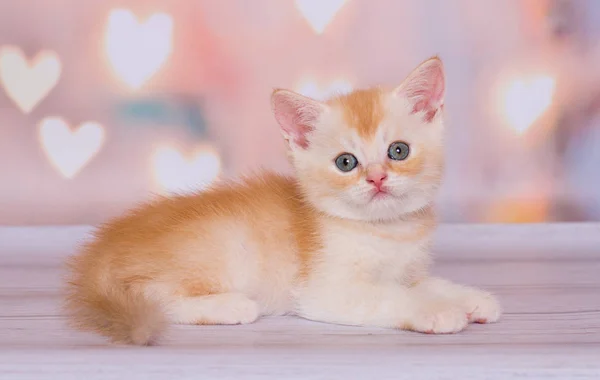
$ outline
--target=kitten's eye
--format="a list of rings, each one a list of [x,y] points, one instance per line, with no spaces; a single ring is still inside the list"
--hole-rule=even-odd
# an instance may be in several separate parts
[[[345,153],[340,155],[336,158],[335,163],[339,170],[343,172],[348,172],[352,170],[358,165],[358,161],[354,155],[347,153]]]
[[[409,145],[403,142],[397,141],[398,142],[394,142],[389,146],[388,151],[388,156],[390,159],[397,160],[404,160],[408,157],[410,150]]]

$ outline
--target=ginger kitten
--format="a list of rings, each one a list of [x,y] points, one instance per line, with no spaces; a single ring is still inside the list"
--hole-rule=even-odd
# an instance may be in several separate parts
[[[92,239],[70,260],[66,309],[75,326],[101,334],[115,342],[144,345],[154,343],[169,323],[190,324],[237,324],[253,322],[262,315],[295,315],[312,320],[349,325],[375,326],[431,333],[453,333],[464,329],[469,322],[496,322],[501,314],[498,302],[490,293],[428,276],[430,239],[436,223],[432,204],[443,173],[443,110],[445,82],[442,62],[436,57],[423,62],[397,88],[360,90],[322,102],[283,89],[272,92],[272,110],[281,128],[296,174],[295,179],[268,173],[235,182],[222,183],[209,190],[192,195],[163,198],[141,206],[99,228]]]

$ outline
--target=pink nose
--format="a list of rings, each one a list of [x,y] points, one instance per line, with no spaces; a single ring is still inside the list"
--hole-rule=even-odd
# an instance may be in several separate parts
[[[380,188],[387,177],[386,173],[382,171],[374,171],[368,173],[366,178],[367,182],[372,184],[378,188],[379,189]]]

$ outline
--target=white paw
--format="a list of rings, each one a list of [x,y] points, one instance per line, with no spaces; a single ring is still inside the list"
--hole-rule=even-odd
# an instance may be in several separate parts
[[[218,312],[221,316],[221,324],[246,324],[254,322],[258,319],[260,313],[258,304],[254,301],[240,295],[237,299],[229,299],[225,304],[221,305],[222,309]]]
[[[438,334],[455,333],[464,329],[468,324],[467,316],[463,309],[457,305],[444,301],[440,300],[438,301],[431,301],[419,308],[412,318],[405,324],[404,329],[433,334]]]
[[[475,290],[477,291],[470,292],[463,301],[464,306],[466,310],[469,322],[480,323],[494,323],[501,317],[501,307],[496,297],[487,292]]]

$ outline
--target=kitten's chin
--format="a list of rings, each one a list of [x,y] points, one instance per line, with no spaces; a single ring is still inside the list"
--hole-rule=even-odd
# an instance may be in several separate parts
[[[338,198],[330,199],[322,199],[313,202],[317,209],[334,217],[369,222],[389,222],[401,220],[409,214],[427,207],[433,203],[433,198],[423,193],[416,193],[412,195],[404,196],[400,197],[390,193],[381,193],[366,202],[356,203],[350,203],[343,199]]]
[[[432,198],[420,194],[416,194],[412,196],[405,196],[399,197],[392,194],[388,194],[386,195],[380,195],[367,204],[362,212],[362,219],[366,221],[379,222],[402,220],[405,216],[427,207],[432,203]]]

